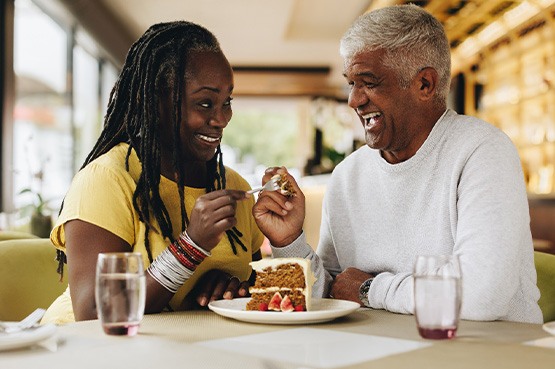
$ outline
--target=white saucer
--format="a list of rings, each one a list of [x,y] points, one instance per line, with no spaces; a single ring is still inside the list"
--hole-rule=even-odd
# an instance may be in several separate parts
[[[47,324],[15,333],[0,333],[0,351],[11,350],[31,346],[52,336],[56,332],[57,328],[55,324]]]
[[[325,322],[350,314],[359,308],[359,304],[351,301],[332,299],[313,299],[310,311],[283,313],[285,312],[261,311],[246,311],[245,307],[250,298],[238,298],[231,300],[221,300],[210,302],[208,306],[210,309],[220,315],[242,321],[254,323],[273,324],[309,324]]]
[[[549,322],[542,325],[544,326],[542,326],[545,331],[555,336],[555,321],[551,321],[553,322]]]

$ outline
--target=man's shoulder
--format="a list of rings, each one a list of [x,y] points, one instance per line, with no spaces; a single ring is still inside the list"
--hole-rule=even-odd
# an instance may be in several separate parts
[[[449,140],[454,141],[459,141],[461,144],[473,146],[488,143],[490,144],[495,142],[511,146],[513,145],[511,140],[507,134],[499,128],[488,122],[473,116],[454,113],[447,118],[450,120],[447,130]]]
[[[359,176],[363,176],[373,166],[374,161],[373,156],[377,154],[377,150],[374,150],[365,145],[350,154],[335,167],[330,177],[329,181],[332,183],[340,184],[345,188],[349,188],[348,184],[356,180]]]
[[[451,123],[450,125],[452,129],[459,131],[464,132],[473,136],[482,137],[485,135],[506,135],[502,130],[490,123],[480,118],[473,116],[455,113],[450,115]]]

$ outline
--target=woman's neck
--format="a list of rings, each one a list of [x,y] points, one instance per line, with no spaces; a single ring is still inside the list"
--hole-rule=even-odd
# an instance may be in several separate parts
[[[207,173],[206,170],[206,162],[187,162],[183,164],[183,168],[184,182],[185,186],[189,187],[198,188],[206,188]],[[161,166],[161,174],[165,177],[172,181],[177,182],[177,173],[170,161],[163,160]]]

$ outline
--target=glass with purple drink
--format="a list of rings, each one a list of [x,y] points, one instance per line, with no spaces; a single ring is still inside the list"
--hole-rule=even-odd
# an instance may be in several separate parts
[[[414,269],[414,295],[416,323],[421,337],[429,339],[449,339],[455,337],[459,320],[462,298],[461,270],[458,256],[452,255],[427,255],[417,257]]]
[[[144,314],[146,293],[145,277],[141,253],[99,253],[97,261],[95,295],[98,317],[106,334],[134,336],[138,331],[140,323]]]

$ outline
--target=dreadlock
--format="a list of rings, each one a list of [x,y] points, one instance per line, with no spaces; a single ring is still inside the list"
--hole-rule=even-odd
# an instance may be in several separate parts
[[[189,222],[185,207],[185,180],[182,168],[183,154],[181,149],[179,131],[183,113],[181,107],[183,88],[186,82],[185,73],[188,57],[192,51],[206,51],[221,52],[220,46],[215,36],[203,27],[193,23],[182,21],[154,24],[131,47],[127,55],[123,68],[111,92],[103,129],[98,140],[86,159],[81,169],[120,143],[128,143],[129,147],[126,158],[126,169],[129,170],[129,160],[132,150],[136,152],[140,160],[142,168],[133,197],[133,205],[139,215],[139,219],[145,224],[145,245],[150,263],[153,259],[148,236],[150,231],[158,232],[153,225],[152,216],[159,225],[161,234],[173,242],[173,229],[168,211],[160,196],[159,189],[161,166],[160,144],[158,134],[160,122],[158,114],[159,98],[157,91],[171,91],[173,109],[173,128],[174,138],[172,164],[175,170],[181,210],[181,231],[185,230]],[[226,176],[221,149],[218,145],[215,156],[206,163],[207,172],[206,191],[209,192],[226,188]],[[245,252],[247,249],[241,240],[242,233],[234,227],[226,232],[234,254],[237,254],[237,243]],[[63,276],[63,264],[67,262],[65,253],[58,250],[58,273]]]

